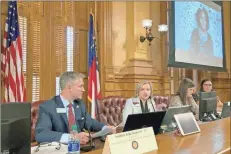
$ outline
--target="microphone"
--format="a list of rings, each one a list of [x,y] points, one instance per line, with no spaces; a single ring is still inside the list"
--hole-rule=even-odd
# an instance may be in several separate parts
[[[166,111],[167,109],[167,107],[163,106],[162,107],[162,111]]]
[[[88,121],[86,120],[87,112],[85,112],[84,117],[85,121],[84,124],[84,128],[86,128],[88,132],[89,136],[89,143],[90,141],[89,145],[84,146],[80,147],[80,150],[85,152],[92,151],[94,148],[95,150],[95,145],[93,141],[90,133],[91,131],[91,126],[88,122],[87,124]],[[82,108],[81,111],[82,113]]]

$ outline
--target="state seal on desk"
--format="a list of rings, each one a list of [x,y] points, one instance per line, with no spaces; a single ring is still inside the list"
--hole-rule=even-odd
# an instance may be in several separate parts
[[[133,149],[138,149],[138,142],[137,141],[133,141],[132,144]]]

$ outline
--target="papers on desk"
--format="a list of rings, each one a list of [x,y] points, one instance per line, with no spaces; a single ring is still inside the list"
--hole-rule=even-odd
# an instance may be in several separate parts
[[[52,154],[63,154],[67,153],[67,145],[56,142],[52,142],[50,143],[46,143],[38,145],[40,146],[31,147],[31,154],[49,154],[47,153]]]
[[[97,132],[92,135],[91,135],[93,139],[95,138],[104,136],[112,132],[112,130],[108,127],[103,127],[103,129],[101,131]]]
[[[113,128],[115,129],[112,129],[106,126],[107,127],[103,127],[101,131],[97,132],[92,135],[91,135],[93,139],[99,137],[101,137],[113,132],[114,130],[121,126],[122,126],[123,123],[122,123],[118,124],[118,125]]]

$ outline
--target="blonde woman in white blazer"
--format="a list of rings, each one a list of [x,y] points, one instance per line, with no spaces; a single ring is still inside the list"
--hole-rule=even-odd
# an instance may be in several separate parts
[[[153,98],[151,97],[152,95],[152,86],[150,82],[146,81],[141,81],[143,82],[138,83],[136,89],[136,97],[130,98],[126,100],[125,106],[123,110],[122,117],[122,121],[123,125],[125,125],[128,115],[133,114],[145,113],[152,112],[156,111],[156,105]]]

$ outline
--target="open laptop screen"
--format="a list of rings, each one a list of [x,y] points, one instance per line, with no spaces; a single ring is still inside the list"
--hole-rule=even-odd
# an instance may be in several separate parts
[[[129,115],[125,124],[123,132],[129,131],[131,130],[140,129],[146,127],[153,127],[154,133],[157,134],[159,133],[159,130],[163,119],[165,115],[166,111],[157,111],[159,112],[155,112],[145,113]]]

